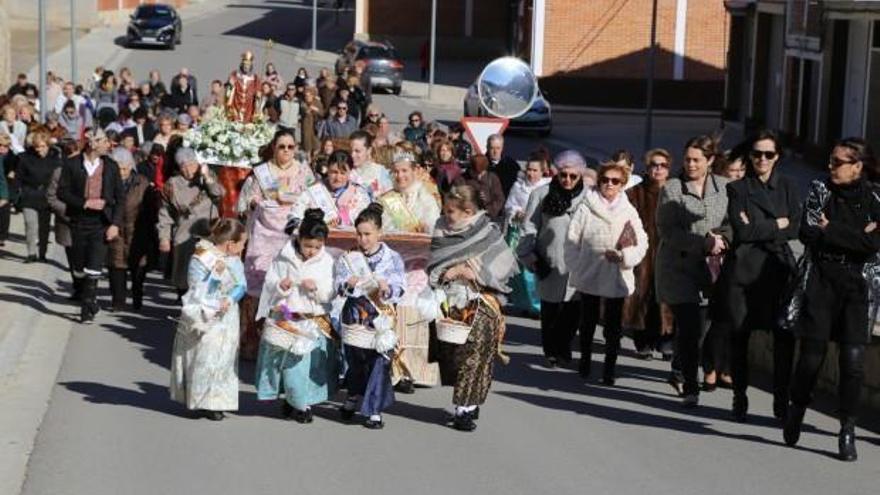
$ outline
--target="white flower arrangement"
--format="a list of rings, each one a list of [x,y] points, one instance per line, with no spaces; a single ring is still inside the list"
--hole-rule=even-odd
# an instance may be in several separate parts
[[[271,141],[275,131],[275,125],[268,122],[260,115],[256,115],[254,122],[247,123],[228,120],[221,109],[215,107],[208,110],[201,124],[198,128],[188,130],[184,135],[184,145],[193,148],[197,153],[201,161],[211,164],[249,168],[253,165],[260,162],[260,149]]]

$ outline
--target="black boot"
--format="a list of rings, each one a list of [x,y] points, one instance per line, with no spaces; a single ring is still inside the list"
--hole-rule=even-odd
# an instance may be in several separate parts
[[[73,290],[72,294],[68,298],[68,300],[73,301],[81,301],[82,297],[83,278],[73,277],[73,282],[72,284]]]
[[[743,392],[735,392],[733,397],[732,414],[734,420],[738,422],[743,423],[747,421],[749,404],[747,395]]]
[[[790,446],[794,446],[798,443],[801,432],[802,425],[806,409],[805,407],[796,405],[793,403],[788,407],[787,417],[785,422],[783,431],[785,443]]]
[[[131,274],[132,282],[131,286],[132,300],[132,305],[133,309],[138,310],[142,309],[143,299],[143,290],[146,277],[146,269],[143,267],[136,267]]]
[[[99,311],[99,307],[96,300],[96,293],[97,279],[90,277],[84,277],[82,284],[81,317],[81,322],[88,322],[93,321],[94,317]]]
[[[109,273],[112,302],[112,311],[122,311],[125,309],[126,293],[126,269],[120,269],[112,268]]]
[[[856,439],[855,434],[855,424],[853,420],[841,420],[841,428],[838,439],[839,443],[839,459],[848,462],[856,461],[858,457],[855,443]]]
[[[615,371],[617,358],[618,356],[617,349],[609,349],[606,352],[604,364],[603,375],[602,381],[604,385],[610,386],[614,386],[615,382]]]

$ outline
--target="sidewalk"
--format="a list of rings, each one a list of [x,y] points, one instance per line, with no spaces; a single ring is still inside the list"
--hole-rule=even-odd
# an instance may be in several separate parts
[[[0,410],[0,469],[0,493],[12,495],[18,493],[26,475],[27,463],[43,417],[48,407],[52,389],[62,362],[71,329],[75,326],[73,317],[76,309],[65,300],[69,284],[63,250],[57,245],[50,245],[48,263],[23,264],[26,252],[23,238],[23,218],[21,214],[12,216],[11,229],[12,237],[0,251],[0,314],[5,315],[0,325],[0,396],[4,405]]]

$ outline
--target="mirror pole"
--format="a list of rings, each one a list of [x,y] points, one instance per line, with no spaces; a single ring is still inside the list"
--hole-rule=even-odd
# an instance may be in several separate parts
[[[70,21],[71,35],[70,40],[71,62],[71,79],[74,83],[75,86],[78,82],[77,57],[76,20],[74,0],[70,0]]]
[[[45,0],[38,0],[38,55],[39,61],[38,65],[39,75],[39,96],[41,121],[45,122],[45,118],[47,114],[47,101],[46,97],[47,75],[46,44],[46,5]]]
[[[429,75],[428,98],[431,99],[432,97],[435,78],[436,39],[436,28],[437,6],[437,0],[432,0],[431,21],[431,37],[430,44]]]
[[[649,51],[646,98],[646,114],[644,144],[644,151],[646,152],[652,148],[653,118],[653,96],[655,72],[656,44],[656,36],[658,9],[658,0],[653,0],[652,5],[651,35]]]

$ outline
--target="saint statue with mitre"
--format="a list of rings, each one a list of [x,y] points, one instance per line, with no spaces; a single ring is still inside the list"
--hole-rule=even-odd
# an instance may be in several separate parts
[[[233,121],[244,122],[249,122],[253,120],[260,85],[260,81],[253,68],[254,56],[251,51],[247,51],[242,54],[241,62],[238,70],[232,72],[227,83],[226,106],[226,113],[228,118]]]

